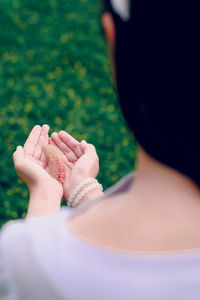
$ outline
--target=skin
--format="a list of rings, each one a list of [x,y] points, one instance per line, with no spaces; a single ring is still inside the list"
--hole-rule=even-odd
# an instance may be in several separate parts
[[[58,133],[54,132],[51,136],[50,143],[51,144],[59,148],[63,153],[66,157],[67,161],[71,164],[71,171],[69,177],[67,177],[63,185],[63,190],[64,198],[67,200],[75,187],[88,178],[96,178],[98,174],[99,170],[99,160],[95,148],[92,144],[89,144],[84,141],[79,142],[63,130]],[[81,204],[97,197],[103,193],[99,189],[95,189],[89,193],[81,200]]]
[[[48,173],[48,167],[46,166],[44,153],[43,148],[44,145],[48,144],[48,136],[49,126],[47,125],[40,126],[36,125],[32,130],[23,147],[19,145],[13,155],[13,158],[16,171],[18,175],[25,183],[28,186],[30,194],[28,209],[27,215],[37,215],[54,213],[58,211],[60,207],[61,200],[63,195],[63,188],[61,184]]]
[[[134,253],[171,252],[200,249],[200,194],[199,187],[189,178],[175,170],[157,161],[151,157],[139,146],[137,166],[137,174],[129,190],[125,193],[115,196],[107,198],[91,208],[87,211],[73,217],[68,221],[68,225],[75,234],[93,243],[108,249],[117,250]],[[108,43],[108,47],[110,55],[114,53],[115,41],[115,26],[111,15],[107,13],[102,16],[102,23]],[[114,57],[111,56],[111,64],[113,73],[115,73]]]
[[[18,175],[25,183],[29,187],[30,195],[27,216],[34,215],[42,215],[54,213],[59,211],[63,195],[67,201],[69,196],[75,187],[81,183],[85,178],[96,178],[99,170],[99,160],[94,146],[83,141],[80,143],[67,133],[63,131],[58,133],[53,133],[50,140],[48,136],[49,126],[45,124],[42,127],[38,125],[34,126],[23,147],[19,145],[13,155],[13,158],[16,171]],[[45,147],[49,143],[52,145],[57,147],[65,157],[65,162],[70,169],[67,177],[63,185],[50,175],[52,173],[47,163],[47,158],[44,151]],[[101,195],[102,193],[99,189],[95,189],[85,195],[85,196],[80,202],[83,203]]]

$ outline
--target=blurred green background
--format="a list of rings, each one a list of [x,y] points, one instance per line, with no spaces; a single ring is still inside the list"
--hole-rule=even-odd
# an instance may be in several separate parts
[[[32,127],[36,124],[50,124],[51,131],[65,130],[79,140],[84,139],[95,145],[100,159],[100,172],[97,179],[103,184],[104,190],[110,186],[133,169],[136,155],[136,144],[132,135],[126,125],[119,108],[115,89],[112,81],[106,42],[100,23],[100,9],[98,0],[0,0],[0,142],[0,226],[9,220],[25,217],[28,203],[28,188],[18,179],[13,166],[12,154],[18,144],[23,144]]]

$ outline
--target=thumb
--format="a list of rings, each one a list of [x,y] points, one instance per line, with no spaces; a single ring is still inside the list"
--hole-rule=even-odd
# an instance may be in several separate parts
[[[93,144],[89,144],[87,143],[85,147],[85,151],[84,152],[85,154],[91,152],[97,153],[96,152],[96,150]]]
[[[87,142],[84,140],[82,140],[80,144],[81,149],[83,153],[85,153],[86,145],[87,147]]]
[[[16,150],[13,154],[13,159],[15,167],[19,166],[23,160],[24,158],[24,150],[22,146],[17,146]]]
[[[98,160],[99,159],[97,154],[95,146],[93,144],[89,144],[87,143],[85,148],[84,153],[86,156],[91,158],[91,159],[93,158]]]

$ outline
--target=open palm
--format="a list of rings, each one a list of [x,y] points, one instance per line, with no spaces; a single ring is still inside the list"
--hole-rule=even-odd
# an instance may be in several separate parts
[[[64,192],[64,196],[66,200],[68,199],[70,194],[75,187],[81,183],[84,179],[92,177],[92,178],[96,178],[99,170],[99,160],[94,146],[83,141],[80,143],[70,135],[64,131],[60,131],[59,133],[54,133],[51,135],[50,144],[58,147],[62,152],[65,156],[67,160],[67,165],[68,171],[63,186]]]
[[[48,166],[46,157],[44,152],[44,148],[48,143],[49,138],[48,137],[49,126],[44,124],[41,128],[39,125],[34,126],[25,143],[24,147],[18,146],[16,151],[14,152],[13,157],[16,171],[20,178],[26,183],[29,188],[36,186],[47,189],[52,189],[57,191],[62,197],[63,191],[62,184],[60,183],[48,173]]]

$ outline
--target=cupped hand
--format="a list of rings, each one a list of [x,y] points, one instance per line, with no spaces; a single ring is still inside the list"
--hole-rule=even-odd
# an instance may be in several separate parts
[[[67,160],[67,166],[68,170],[67,175],[63,184],[64,196],[65,199],[68,200],[69,196],[75,187],[81,183],[84,180],[88,178],[96,178],[98,174],[99,170],[99,159],[95,147],[91,144],[89,144],[84,141],[79,142],[70,135],[64,131],[60,131],[59,133],[54,133],[51,135],[50,144],[58,147],[62,151],[65,156]]]
[[[50,126],[46,125],[41,126],[38,125],[34,126],[27,139],[23,147],[19,145],[13,155],[13,158],[16,171],[18,175],[24,182],[28,187],[31,193],[32,189],[38,188],[42,190],[40,191],[48,190],[48,193],[51,189],[55,193],[60,197],[64,196],[63,195],[63,188],[61,183],[59,182],[48,173],[48,166],[46,162],[46,156],[45,158],[44,148],[48,143],[49,139],[48,135],[49,127]]]

